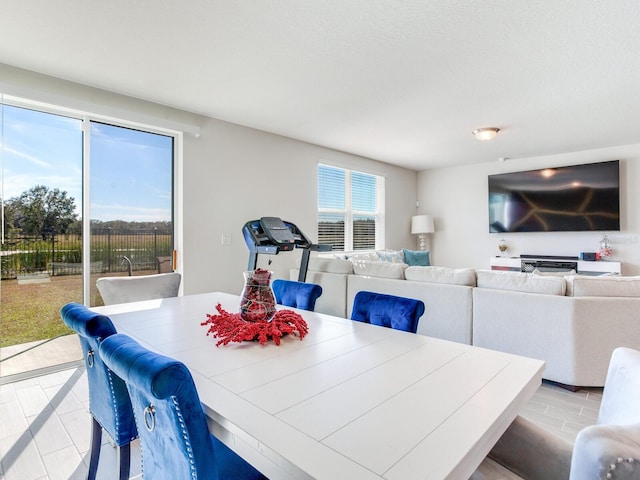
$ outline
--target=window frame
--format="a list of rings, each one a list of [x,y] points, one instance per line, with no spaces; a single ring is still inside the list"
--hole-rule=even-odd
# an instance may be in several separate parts
[[[356,252],[362,253],[377,250],[383,250],[385,246],[385,177],[378,174],[357,169],[347,168],[322,162],[318,162],[316,171],[317,177],[316,185],[318,190],[317,201],[317,219],[316,219],[318,242],[322,244],[319,221],[322,214],[344,215],[344,245],[343,250],[335,250],[333,251]],[[322,167],[339,170],[344,173],[344,209],[321,207],[320,171]],[[375,211],[353,210],[353,173],[375,177]],[[353,221],[359,216],[374,217],[375,230],[374,249],[370,248],[354,250],[354,234]]]

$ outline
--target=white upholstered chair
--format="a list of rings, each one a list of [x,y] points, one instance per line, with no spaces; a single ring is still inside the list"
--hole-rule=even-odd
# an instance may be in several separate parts
[[[105,305],[124,303],[146,300],[175,297],[178,295],[181,279],[181,274],[176,272],[151,275],[118,277],[104,277],[97,280],[96,284]]]
[[[629,348],[617,348],[612,355],[605,383],[602,400],[596,424],[585,428],[579,432],[573,445],[520,417],[515,420],[490,453],[490,457],[524,479],[567,480],[612,479],[619,480],[640,479],[640,352]]]

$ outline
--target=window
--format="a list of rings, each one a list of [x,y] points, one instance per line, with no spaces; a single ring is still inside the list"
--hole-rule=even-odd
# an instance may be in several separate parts
[[[326,165],[318,164],[318,244],[331,244],[334,250],[343,251],[384,249],[384,177]]]

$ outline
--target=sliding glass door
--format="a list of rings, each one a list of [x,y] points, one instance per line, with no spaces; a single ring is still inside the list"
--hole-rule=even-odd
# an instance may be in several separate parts
[[[95,285],[95,278],[106,275],[145,275],[171,270],[173,243],[172,183],[174,141],[173,137],[91,121],[90,127],[91,143],[91,161],[90,180],[91,210],[90,234],[92,243],[90,260],[92,276],[91,285]],[[96,292],[92,292],[91,305],[102,305],[102,300]]]
[[[94,283],[99,276],[149,274],[170,270],[173,247],[173,181],[174,137],[93,120],[84,115],[62,115],[52,109],[44,110],[3,103],[1,107],[2,219],[0,306],[0,356],[2,376],[23,375],[27,370],[48,369],[80,359],[77,342],[60,320],[60,307],[71,301],[96,305],[103,304]]]
[[[2,378],[29,371],[79,360],[79,352],[72,340],[62,338],[70,333],[60,320],[60,307],[69,301],[83,302],[83,285],[81,275],[56,276],[55,265],[59,262],[68,262],[79,258],[81,246],[80,242],[82,197],[83,140],[82,119],[58,115],[10,105],[0,105],[2,109],[2,190],[3,212],[1,252],[0,319],[0,355]]]

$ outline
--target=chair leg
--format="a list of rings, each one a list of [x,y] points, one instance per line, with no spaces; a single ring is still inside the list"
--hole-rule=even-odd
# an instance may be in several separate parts
[[[130,444],[127,444],[117,448],[117,456],[119,468],[119,480],[128,480],[130,472]]]
[[[92,415],[92,427],[91,440],[90,459],[88,471],[87,476],[87,480],[95,480],[96,476],[101,446],[102,431],[102,427]]]

